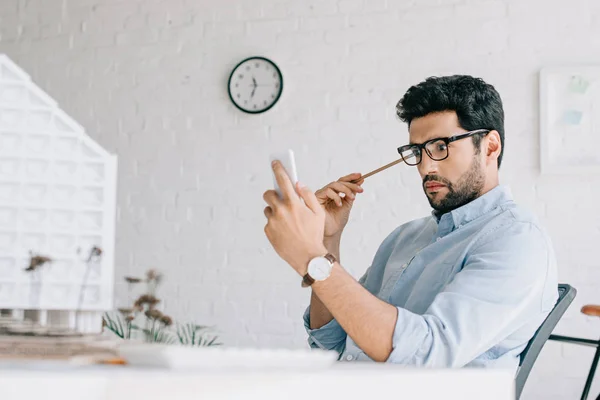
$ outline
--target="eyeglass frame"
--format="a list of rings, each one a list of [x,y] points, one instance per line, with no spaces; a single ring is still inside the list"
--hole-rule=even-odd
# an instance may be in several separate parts
[[[448,137],[433,138],[421,144],[410,144],[401,146],[397,148],[398,153],[400,154],[403,160],[407,165],[411,166],[415,166],[420,164],[423,158],[422,155],[424,150],[427,155],[431,160],[436,161],[443,161],[449,157],[449,150],[446,151],[446,155],[444,158],[436,160],[429,152],[426,147],[429,144],[440,140],[444,141],[447,147],[451,143],[474,135],[483,133],[486,134],[490,133],[492,131],[489,129],[478,129],[459,134]],[[402,153],[403,149],[411,148],[412,147],[417,147],[421,155],[419,162],[415,164],[409,164],[406,160]]]

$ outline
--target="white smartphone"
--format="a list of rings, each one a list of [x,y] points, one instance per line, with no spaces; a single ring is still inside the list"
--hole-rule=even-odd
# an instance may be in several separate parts
[[[271,154],[270,159],[270,163],[275,160],[279,160],[282,164],[291,182],[295,186],[298,181],[297,171],[294,156],[294,152],[290,149],[286,150],[288,151],[279,152]],[[274,172],[270,164],[274,185],[274,187],[280,198],[283,198],[282,193],[280,188],[275,177]]]

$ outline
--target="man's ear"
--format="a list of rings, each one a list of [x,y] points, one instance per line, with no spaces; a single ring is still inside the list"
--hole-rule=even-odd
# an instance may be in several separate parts
[[[486,139],[487,139],[485,143],[486,149],[485,149],[488,162],[494,161],[496,164],[502,149],[502,145],[500,135],[498,131],[492,130],[486,135]]]

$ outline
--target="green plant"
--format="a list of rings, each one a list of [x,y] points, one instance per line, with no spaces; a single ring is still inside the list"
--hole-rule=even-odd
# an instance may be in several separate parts
[[[103,315],[103,326],[110,330],[112,332],[119,337],[123,339],[129,339],[131,334],[131,322],[127,320],[117,313],[112,313],[113,315],[109,312],[105,312]]]
[[[120,308],[118,313],[106,312],[103,316],[103,326],[122,339],[130,339],[135,338],[137,333],[141,334],[146,342],[172,344],[179,342],[183,346],[213,346],[222,344],[215,341],[219,338],[214,334],[210,333],[210,327],[192,324],[177,324],[175,329],[172,318],[156,308],[160,301],[156,296],[157,289],[163,278],[163,275],[154,270],[149,270],[146,274],[146,278],[125,277],[130,293],[133,286],[139,283],[146,283],[146,291],[138,297],[130,308]]]
[[[195,347],[204,346],[211,346],[222,345],[222,343],[216,343],[217,336],[208,332],[211,328],[207,326],[196,325],[191,323],[184,324],[177,324],[177,328],[176,332],[180,342],[182,345]]]

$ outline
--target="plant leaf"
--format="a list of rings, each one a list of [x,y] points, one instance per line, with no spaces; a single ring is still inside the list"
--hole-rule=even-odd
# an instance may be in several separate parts
[[[123,328],[119,329],[119,327],[112,317],[111,317],[109,313],[104,313],[103,318],[106,323],[107,328],[111,331],[116,335],[123,339],[124,339],[124,333],[122,329]]]
[[[124,338],[125,331],[122,322],[122,316],[119,314],[118,313],[114,313],[115,327],[116,327],[120,330],[119,331],[123,336]]]

